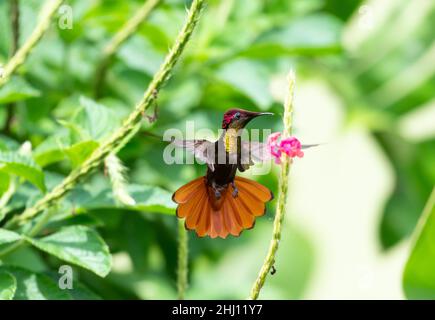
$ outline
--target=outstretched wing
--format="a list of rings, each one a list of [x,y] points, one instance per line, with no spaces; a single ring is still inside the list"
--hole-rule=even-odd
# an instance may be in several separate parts
[[[256,163],[260,163],[265,162],[271,159],[272,157],[270,153],[267,148],[267,144],[262,142],[254,141],[241,141],[241,151],[240,160],[238,164],[238,169],[242,172],[247,170],[251,166]]]
[[[174,139],[171,143],[177,147],[181,147],[192,153],[195,157],[197,159],[207,164],[210,169],[214,172],[214,165],[215,161],[214,156],[214,147],[215,149],[214,143],[204,139],[186,140],[180,140]]]

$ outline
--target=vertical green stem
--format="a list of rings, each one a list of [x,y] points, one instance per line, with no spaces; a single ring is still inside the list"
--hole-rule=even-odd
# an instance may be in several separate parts
[[[140,26],[148,17],[153,10],[162,0],[147,0],[143,5],[143,6],[139,8],[134,16],[126,22],[105,47],[103,51],[103,56],[100,61],[101,61],[97,67],[95,75],[94,94],[95,98],[100,98],[102,89],[108,68],[114,55],[118,50],[122,44],[132,36],[137,30]]]
[[[0,87],[4,85],[19,66],[21,66],[25,61],[27,57],[35,46],[46,32],[50,25],[51,19],[59,8],[63,1],[61,0],[48,0],[45,4],[41,12],[38,23],[30,36],[23,45],[14,55],[5,66],[3,72],[2,76],[0,78]]]
[[[277,203],[276,213],[273,226],[272,239],[271,239],[268,251],[257,278],[252,287],[249,298],[253,300],[257,299],[264,284],[267,276],[275,262],[275,258],[281,237],[282,226],[283,220],[285,215],[288,189],[288,183],[291,159],[285,156],[283,156],[281,160],[281,167],[279,183],[279,193]],[[289,86],[286,100],[284,106],[284,114],[283,116],[284,130],[282,135],[283,139],[291,135],[292,123],[292,115],[294,100],[295,74],[291,71],[288,77]]]
[[[20,30],[19,19],[20,15],[19,6],[19,0],[10,0],[10,11],[11,19],[12,39],[12,43],[10,51],[12,56],[15,54],[18,49],[19,45]]]
[[[10,12],[11,22],[12,38],[12,42],[10,50],[10,55],[11,57],[15,54],[18,49],[19,45],[20,29],[19,19],[20,15],[19,6],[19,0],[10,0]],[[15,108],[15,103],[9,103],[6,107],[6,118],[4,127],[2,132],[6,135],[9,135],[12,126],[14,110]]]
[[[185,297],[185,292],[187,288],[188,282],[188,237],[187,232],[184,225],[184,219],[178,219],[178,262],[177,279],[178,299],[182,301]]]

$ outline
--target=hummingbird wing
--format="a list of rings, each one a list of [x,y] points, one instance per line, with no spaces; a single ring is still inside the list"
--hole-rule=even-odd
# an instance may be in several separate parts
[[[243,172],[256,163],[260,163],[268,161],[272,159],[270,152],[268,151],[267,144],[262,142],[254,141],[241,141],[241,149],[240,162],[238,166],[239,171]]]
[[[180,140],[174,139],[171,143],[177,147],[181,147],[192,153],[196,159],[207,164],[210,169],[214,172],[214,165],[215,161],[214,152],[215,144],[212,142],[205,139],[184,140]]]

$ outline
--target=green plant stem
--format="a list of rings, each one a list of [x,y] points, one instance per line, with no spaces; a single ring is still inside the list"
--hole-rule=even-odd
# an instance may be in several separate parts
[[[30,36],[23,45],[14,55],[4,67],[2,76],[0,79],[0,87],[4,85],[15,71],[18,67],[22,65],[31,51],[36,45],[50,26],[51,19],[57,11],[61,4],[62,4],[63,0],[48,0],[45,4],[42,10],[37,24],[34,30]]]
[[[288,194],[288,183],[291,161],[287,156],[283,156],[281,160],[281,167],[279,183],[279,192],[275,217],[273,227],[272,237],[267,254],[264,261],[257,278],[251,290],[249,298],[253,300],[257,299],[264,284],[267,276],[275,262],[275,258],[281,237],[282,225],[285,214]],[[294,101],[294,93],[295,77],[293,72],[290,72],[288,79],[289,83],[288,92],[284,107],[284,113],[283,117],[284,129],[282,136],[283,139],[291,135],[292,123],[292,113]]]
[[[79,182],[83,178],[89,175],[93,169],[99,166],[102,162],[111,152],[118,151],[119,147],[123,145],[133,137],[132,133],[137,132],[138,125],[142,122],[144,113],[154,102],[161,87],[165,83],[189,40],[196,26],[202,8],[204,4],[204,0],[194,0],[188,14],[187,20],[165,60],[149,85],[143,97],[137,104],[122,126],[118,129],[95,150],[88,159],[83,162],[82,165],[73,170],[65,179],[31,207],[27,209],[20,215],[10,220],[7,226],[13,225],[17,222],[21,224],[34,217],[40,212],[47,209],[54,203],[61,198]]]
[[[185,292],[187,288],[188,282],[188,237],[187,232],[184,225],[184,219],[178,219],[178,263],[177,278],[178,300],[184,300],[185,296]]]
[[[10,10],[11,22],[12,38],[12,42],[10,50],[10,58],[14,55],[18,49],[19,45],[20,29],[19,19],[20,15],[19,6],[19,0],[10,0]],[[13,103],[9,103],[6,107],[6,118],[4,127],[2,132],[6,135],[9,135],[12,126],[14,115],[14,110],[17,104]]]
[[[103,56],[96,70],[95,79],[94,90],[94,94],[95,98],[100,98],[102,89],[108,68],[111,62],[114,55],[118,50],[122,44],[132,36],[137,30],[140,26],[148,17],[153,10],[162,0],[147,0],[138,10],[136,14],[124,24],[121,28],[113,37],[110,41],[105,47],[103,51]]]
[[[10,0],[10,11],[11,19],[12,39],[12,43],[10,51],[11,57],[15,54],[18,49],[19,45],[20,30],[19,19],[20,15],[19,6],[19,0]]]

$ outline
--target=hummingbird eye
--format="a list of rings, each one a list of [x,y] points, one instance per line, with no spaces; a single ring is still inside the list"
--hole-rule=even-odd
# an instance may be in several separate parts
[[[240,112],[236,112],[234,115],[234,119],[238,120],[239,118],[240,120]]]

